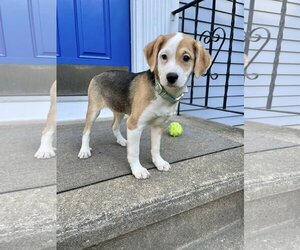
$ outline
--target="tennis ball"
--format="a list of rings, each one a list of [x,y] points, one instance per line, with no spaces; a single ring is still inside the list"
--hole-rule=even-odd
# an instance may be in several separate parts
[[[171,122],[168,128],[168,132],[170,136],[177,137],[178,137],[183,133],[183,129],[181,125],[179,124],[181,123],[175,122]]]

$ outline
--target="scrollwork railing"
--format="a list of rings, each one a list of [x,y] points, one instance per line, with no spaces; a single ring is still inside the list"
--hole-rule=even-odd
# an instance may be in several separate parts
[[[218,73],[211,73],[211,69],[223,46],[226,39],[226,33],[224,29],[220,27],[217,28],[212,31],[212,32],[208,30],[204,31],[200,36],[199,41],[203,42],[204,44],[208,44],[208,45],[215,43],[220,42],[219,46],[216,53],[215,54],[214,58],[212,59],[212,63],[210,67],[207,71],[203,76],[205,76],[209,77],[213,80],[215,80],[219,77]],[[213,47],[212,45],[210,46]],[[219,31],[219,35],[218,33]]]
[[[250,80],[254,80],[258,78],[260,76],[256,73],[248,73],[248,69],[249,67],[261,52],[265,47],[269,41],[271,37],[271,34],[269,30],[263,27],[258,27],[245,34],[245,39],[248,39],[248,43],[251,42],[256,42],[263,41],[263,42],[256,52],[249,61],[246,67],[245,68],[245,77],[246,77]],[[258,33],[262,31],[265,33],[265,37],[261,34]],[[265,39],[264,41],[262,40]]]

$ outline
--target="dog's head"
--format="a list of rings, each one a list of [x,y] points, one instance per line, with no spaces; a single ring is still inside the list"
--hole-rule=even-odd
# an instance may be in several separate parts
[[[155,40],[149,43],[144,49],[145,56],[151,71],[155,73],[160,82],[163,86],[180,88],[185,86],[191,73],[194,72],[197,78],[201,76],[208,69],[211,64],[211,58],[208,52],[204,48],[199,41],[197,41],[190,37],[181,33],[175,33],[168,35],[161,35]]]

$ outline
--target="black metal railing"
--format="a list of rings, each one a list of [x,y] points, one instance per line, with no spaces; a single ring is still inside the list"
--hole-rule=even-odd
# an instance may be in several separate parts
[[[191,109],[185,109],[181,108],[182,104],[192,106],[192,110],[211,109],[235,113],[236,114],[243,114],[243,112],[232,109],[228,105],[228,98],[230,98],[228,93],[231,86],[230,81],[232,62],[232,53],[243,53],[243,51],[233,51],[233,42],[236,40],[243,42],[243,40],[234,39],[234,33],[236,29],[244,30],[242,29],[244,28],[235,26],[235,20],[236,16],[243,17],[236,14],[236,5],[243,5],[243,3],[236,0],[225,0],[232,3],[231,13],[217,8],[217,0],[211,0],[212,4],[211,7],[205,7],[200,4],[205,0],[196,0],[189,3],[180,2],[181,6],[172,12],[173,15],[179,14],[180,26],[180,32],[185,33],[194,37],[194,39],[201,41],[212,56],[212,64],[203,77],[205,77],[205,82],[202,88],[205,88],[203,100],[203,104],[195,103],[196,98],[194,93],[200,89],[196,86],[194,74],[192,74],[189,86],[189,97],[182,100],[178,108],[178,114],[185,111],[189,111]],[[218,80],[217,86],[224,86],[224,91],[221,97],[223,101],[218,105],[210,105],[209,100],[214,97],[210,95],[210,87]],[[225,63],[218,60],[220,52],[224,52],[227,53],[226,67],[226,74],[214,70],[214,65],[220,65]],[[216,23],[216,13],[218,12],[227,15],[231,18],[229,23]],[[209,11],[211,15],[209,21],[201,18],[201,11]],[[209,25],[209,29],[199,33],[198,28],[199,24]],[[194,8],[195,17],[187,16],[187,11],[191,11],[191,8]],[[187,21],[189,25],[193,24],[193,32],[187,30]],[[219,75],[225,76],[224,82],[220,83]],[[225,41],[228,41],[228,47],[225,49]],[[226,29],[230,29],[227,35]],[[244,106],[240,104],[235,107],[242,106]],[[238,64],[243,65],[242,61]],[[243,76],[242,72],[239,76]],[[243,82],[241,82],[241,86],[243,86]],[[243,95],[238,96],[243,98]]]
[[[266,95],[260,97],[265,99],[265,106],[260,105],[256,107],[244,107],[247,109],[277,112],[291,114],[299,114],[300,112],[296,112],[287,110],[278,110],[276,106],[273,103],[275,97],[289,97],[292,95],[284,95],[277,91],[277,96],[274,96],[274,93],[278,76],[290,76],[289,72],[282,74],[278,74],[278,68],[280,64],[280,55],[287,52],[291,54],[300,52],[290,50],[286,51],[282,51],[282,42],[291,40],[284,37],[285,28],[291,29],[291,27],[286,27],[286,18],[291,16],[294,18],[296,16],[287,14],[288,4],[299,7],[300,3],[292,2],[285,0],[278,1],[274,0],[274,3],[281,3],[280,12],[273,9],[256,9],[255,4],[260,0],[248,0],[249,5],[245,9],[248,13],[248,18],[245,22],[245,54],[249,55],[249,63],[245,68],[246,86],[267,86],[268,90]],[[262,13],[268,16],[274,16],[279,17],[279,23],[270,24],[262,24],[256,23],[254,19],[255,13],[260,14]],[[271,72],[264,72],[262,75],[254,72],[249,72],[251,68],[255,63],[272,65]],[[272,54],[273,60],[269,62],[262,61],[261,59],[257,58],[259,54],[264,51]],[[270,77],[266,83],[266,78],[264,78],[264,82],[260,82],[260,76],[266,76]],[[276,43],[275,47],[273,44],[267,50],[266,47],[271,40]],[[281,87],[285,85],[286,89],[288,84],[280,82]],[[281,105],[288,109],[289,105],[282,103]],[[297,65],[297,63],[288,62],[289,65]],[[277,30],[271,34],[270,30]],[[246,98],[252,98],[252,96],[246,96]],[[292,40],[298,42],[300,40]],[[296,29],[293,26],[292,29]],[[255,46],[250,46],[255,44]]]

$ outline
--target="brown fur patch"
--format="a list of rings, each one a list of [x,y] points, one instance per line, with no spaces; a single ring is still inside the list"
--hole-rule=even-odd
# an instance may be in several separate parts
[[[104,107],[106,106],[106,104],[104,100],[100,94],[98,90],[97,85],[94,79],[95,78],[93,78],[90,83],[88,90],[88,108],[86,116],[85,126],[83,132],[84,135],[90,128],[92,124],[92,119],[93,115]]]
[[[210,67],[211,63],[211,57],[209,54],[199,41],[194,40],[193,38],[187,35],[182,36],[184,37],[182,41],[180,42],[176,52],[176,57],[177,63],[181,65],[186,71],[190,68],[193,63],[194,65],[194,71],[195,75],[197,78],[199,77]],[[191,59],[189,63],[185,63],[182,59],[184,52],[187,52],[191,57]]]
[[[176,60],[179,65],[186,71],[188,71],[194,66],[195,52],[194,46],[195,40],[190,37],[186,35],[184,35],[184,37],[180,42],[177,48],[176,55]],[[183,55],[185,54],[187,54],[189,55],[191,59],[187,62],[186,63],[183,59]]]
[[[143,112],[150,103],[155,97],[155,91],[151,83],[150,83],[146,74],[137,77],[132,84],[131,90],[132,100],[131,113],[128,119],[127,124],[127,128],[131,130],[135,129],[137,126],[139,119]]]
[[[98,88],[97,83],[93,78],[90,83],[88,89],[88,94],[89,100],[88,98],[89,107],[93,108],[92,109],[92,111],[97,111],[101,108],[105,107],[106,105],[106,104],[100,93]]]
[[[194,44],[196,58],[195,59],[194,71],[196,78],[198,78],[210,67],[212,60],[210,55],[202,45],[199,41],[195,41]]]
[[[155,72],[156,67],[157,63],[157,56],[160,50],[167,42],[169,40],[177,34],[175,33],[171,33],[173,34],[166,35],[162,35],[158,37],[158,38],[146,45],[146,46],[144,49],[144,54],[151,71],[154,72]]]

